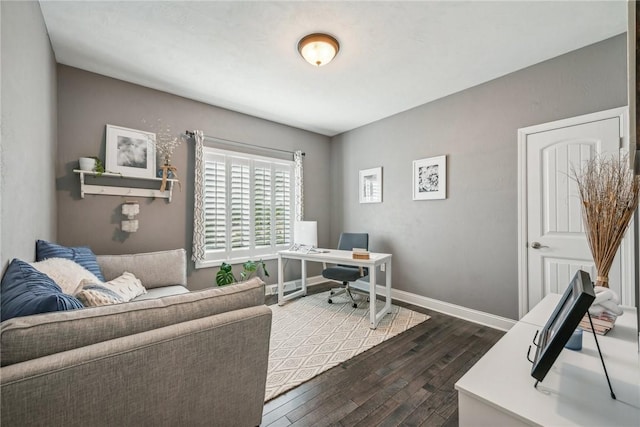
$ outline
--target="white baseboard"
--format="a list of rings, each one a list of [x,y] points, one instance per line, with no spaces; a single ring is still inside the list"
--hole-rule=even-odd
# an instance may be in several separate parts
[[[507,331],[516,324],[515,320],[510,319],[457,305],[422,296],[396,289],[392,289],[392,299],[408,303],[469,321],[503,331]],[[376,289],[378,293],[383,293],[385,288],[379,284]]]
[[[408,292],[392,288],[391,293],[392,300],[396,300],[411,304],[462,319],[503,331],[507,331],[516,324],[515,320],[510,319],[457,305],[442,301],[418,295]],[[376,285],[376,293],[379,295],[384,295],[386,291],[385,287],[381,285]],[[361,281],[367,284],[368,286],[368,281]]]
[[[507,331],[516,324],[515,320],[510,319],[438,300],[396,289],[392,289],[391,294],[392,300],[396,300],[439,312],[448,315],[503,331]],[[307,278],[307,286],[312,286],[332,281],[319,275]],[[285,282],[284,287],[286,292],[301,288],[301,280],[294,280],[296,281]],[[277,294],[277,284],[267,285],[265,291],[266,295],[273,295]],[[375,292],[379,295],[384,295],[386,287],[377,284]]]
[[[293,291],[302,287],[301,280],[293,280],[295,281],[284,282],[284,288],[285,292]],[[327,279],[326,279],[320,275],[307,278],[307,287],[316,285],[327,282]],[[265,286],[265,295],[276,295],[278,292],[277,288],[278,286],[277,284],[273,284]]]

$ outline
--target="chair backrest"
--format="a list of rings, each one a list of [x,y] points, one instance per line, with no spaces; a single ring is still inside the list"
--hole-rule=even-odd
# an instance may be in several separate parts
[[[351,250],[354,248],[362,248],[368,250],[368,233],[341,233],[337,249],[342,250]]]

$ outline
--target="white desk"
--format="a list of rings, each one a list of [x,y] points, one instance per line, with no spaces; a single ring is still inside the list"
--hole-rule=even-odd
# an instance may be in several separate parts
[[[368,268],[369,272],[370,325],[372,329],[376,328],[381,318],[386,314],[390,312],[391,302],[391,293],[392,279],[391,264],[392,254],[370,253],[370,259],[352,259],[352,251],[332,250],[320,253],[308,253],[286,250],[278,252],[278,304],[281,305],[286,301],[297,297],[306,295],[307,289],[306,278],[307,280],[306,265],[306,261],[347,265]],[[283,259],[295,259],[301,261],[301,276],[302,288],[285,296],[284,293],[284,282]],[[385,306],[376,314],[376,268],[384,264],[386,272]]]
[[[560,295],[553,294],[546,297],[518,323],[456,383],[459,401],[459,426],[518,426],[531,425],[554,426],[640,426],[640,369],[638,365],[638,351],[635,328],[636,317],[635,310],[625,310],[625,314],[619,317],[613,330],[605,336],[597,336],[617,400],[611,399],[604,373],[591,331],[583,333],[583,349],[579,351],[563,350],[543,381],[534,389],[535,379],[530,376],[531,364],[526,359],[526,352],[536,331],[542,328],[560,299]]]

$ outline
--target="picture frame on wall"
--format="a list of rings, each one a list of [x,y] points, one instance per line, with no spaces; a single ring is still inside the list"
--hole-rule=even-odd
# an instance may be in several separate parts
[[[446,199],[446,155],[422,159],[413,161],[413,200],[425,200]]]
[[[359,203],[382,203],[382,167],[377,167],[375,168],[367,169],[359,171]]]
[[[106,124],[106,144],[105,169],[110,172],[123,174],[122,176],[144,178],[155,178],[156,174],[156,162],[155,143],[156,137],[155,133]]]

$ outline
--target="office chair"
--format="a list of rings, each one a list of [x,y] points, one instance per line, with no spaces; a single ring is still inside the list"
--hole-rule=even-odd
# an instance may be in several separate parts
[[[330,290],[330,295],[328,299],[328,303],[333,303],[332,297],[338,295],[345,293],[349,296],[353,307],[357,309],[357,304],[354,299],[352,294],[352,290],[349,286],[349,282],[354,282],[365,274],[360,267],[340,265],[323,269],[322,276],[325,278],[342,282],[343,286],[340,288]],[[350,251],[354,248],[363,248],[368,250],[368,233],[341,233],[337,249]]]

